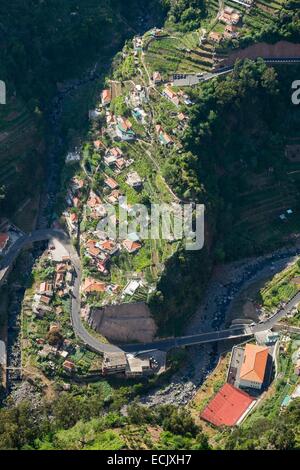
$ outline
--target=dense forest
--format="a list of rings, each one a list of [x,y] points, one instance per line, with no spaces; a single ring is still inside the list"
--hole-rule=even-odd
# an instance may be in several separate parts
[[[120,0],[70,0],[62,2],[58,0],[51,0],[44,2],[36,0],[25,1],[19,0],[12,0],[6,4],[5,8],[1,8],[0,17],[0,72],[1,78],[7,81],[9,90],[15,89],[28,101],[37,101],[42,105],[46,105],[48,99],[55,93],[57,83],[68,78],[81,74],[85,67],[91,64],[91,59],[111,56],[127,37],[131,36],[144,24],[139,22],[143,16],[146,25],[153,16],[159,22],[162,17],[163,12],[160,1],[152,1],[148,13],[144,14],[148,2],[135,0],[124,2]]]
[[[122,46],[125,40],[138,32],[142,32],[155,24],[160,24],[163,20],[166,9],[159,0],[152,1],[149,7],[147,0],[129,0],[126,4],[120,0],[70,0],[66,1],[50,0],[43,2],[36,0],[25,1],[19,0],[11,0],[0,11],[0,79],[5,81],[7,90],[7,105],[0,108],[0,135],[1,139],[0,156],[1,167],[0,176],[0,214],[11,217],[23,201],[37,198],[37,191],[40,186],[43,173],[46,169],[45,149],[50,136],[46,125],[47,113],[52,99],[57,93],[60,83],[66,80],[82,77],[97,61],[99,74],[108,70],[113,56]]]
[[[142,407],[135,403],[128,407],[126,415],[120,413],[121,406],[129,399],[124,387],[110,402],[103,403],[100,393],[83,397],[63,393],[60,397],[50,404],[42,404],[34,408],[26,401],[12,409],[0,410],[0,449],[29,450],[115,450],[124,449],[187,450],[209,450],[208,436],[195,423],[189,412],[170,405],[160,406],[150,409]],[[286,450],[299,449],[299,398],[290,405],[288,409],[275,418],[263,418],[255,420],[250,426],[238,428],[232,431],[227,429],[222,429],[222,445],[217,447],[233,450]],[[153,428],[156,430],[155,440],[153,434]]]

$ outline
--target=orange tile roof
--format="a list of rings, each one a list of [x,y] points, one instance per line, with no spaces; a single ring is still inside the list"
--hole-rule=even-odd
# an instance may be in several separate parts
[[[102,282],[95,280],[91,278],[88,278],[84,280],[83,291],[87,293],[94,292],[105,292],[106,290],[106,284]]]
[[[269,351],[267,347],[250,344],[246,344],[244,352],[244,360],[240,372],[240,379],[243,380],[256,382],[263,383],[267,362]]]
[[[102,96],[102,101],[106,103],[109,103],[110,102],[112,97],[111,94],[111,90],[109,89],[105,89],[104,91],[103,89]]]
[[[104,145],[102,141],[100,140],[96,140],[95,139],[94,144],[95,149],[99,150],[100,148],[104,147]]]
[[[65,361],[63,364],[63,367],[66,369],[71,370],[75,369],[75,364],[73,362],[69,361]]]
[[[70,218],[71,221],[73,222],[77,222],[78,220],[78,215],[75,213],[71,213]]]
[[[131,241],[132,240],[125,240],[123,243],[124,248],[130,253],[133,253],[141,248],[142,245],[140,243]]]
[[[94,246],[89,246],[87,252],[88,250],[88,253],[92,256],[98,256],[100,253],[100,249]]]
[[[123,154],[122,150],[120,148],[116,147],[109,149],[110,154],[118,158],[119,156],[120,158]]]
[[[104,250],[109,251],[113,251],[116,247],[116,245],[114,241],[110,240],[107,240],[101,243],[100,244],[101,249]]]
[[[101,198],[94,193],[91,193],[91,194],[87,202],[87,205],[91,208],[93,208],[101,204],[102,204]]]
[[[112,178],[108,177],[105,181],[105,184],[111,188],[112,189],[117,189],[118,187],[118,183]]]

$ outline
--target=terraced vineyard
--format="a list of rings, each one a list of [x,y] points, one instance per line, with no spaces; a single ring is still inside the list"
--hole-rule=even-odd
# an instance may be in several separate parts
[[[298,206],[297,201],[299,198],[299,183],[297,184],[300,174],[289,173],[289,169],[287,174],[281,183],[275,183],[272,175],[263,175],[258,178],[253,179],[251,189],[244,193],[239,195],[236,216],[237,223],[233,226],[239,239],[244,240],[245,244],[253,247],[253,252],[262,248],[274,245],[274,248],[285,237],[294,232],[299,231],[299,222],[298,218],[295,214],[295,210]],[[288,216],[286,211],[291,208],[294,213]],[[286,219],[281,221],[279,216],[285,213]]]
[[[23,191],[26,192],[26,169],[29,162],[29,155],[33,152],[40,152],[42,140],[38,122],[34,114],[29,112],[27,108],[20,101],[13,97],[6,106],[1,106],[0,111],[0,185],[5,185],[8,196],[13,189],[15,183],[23,174]]]
[[[210,70],[213,62],[212,58],[213,50],[212,46],[208,45],[200,47],[199,42],[200,38],[199,33],[195,32],[184,35],[177,35],[150,42],[145,53],[145,61],[151,72],[152,73],[157,70],[167,78],[170,74],[177,73],[198,72]]]

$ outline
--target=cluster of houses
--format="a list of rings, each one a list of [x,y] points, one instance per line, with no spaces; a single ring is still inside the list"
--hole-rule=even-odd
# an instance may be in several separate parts
[[[118,141],[130,142],[136,139],[133,120],[121,115],[114,114],[111,107],[114,96],[114,88],[108,87],[101,92],[101,103],[95,111],[98,117],[98,111],[105,114],[106,125],[95,135],[93,143],[95,151],[101,153],[102,160],[107,169],[104,173],[103,195],[101,197],[92,189],[87,197],[84,191],[84,181],[79,178],[73,178],[72,183],[67,195],[68,210],[64,213],[70,235],[78,235],[79,227],[79,213],[83,213],[83,222],[86,227],[86,232],[82,234],[80,238],[84,257],[89,259],[88,265],[101,274],[100,279],[109,275],[109,268],[112,257],[123,251],[130,254],[136,254],[143,246],[137,233],[129,233],[126,240],[110,239],[101,227],[110,222],[118,223],[115,215],[108,215],[106,204],[118,204],[127,210],[129,217],[131,208],[125,201],[122,206],[122,200],[125,200],[116,177],[124,171],[126,175],[124,181],[128,186],[138,192],[142,190],[144,185],[144,179],[135,171],[126,171],[135,162],[127,156]],[[140,84],[134,84],[127,94],[125,101],[133,118],[138,123],[143,125],[147,123],[147,115],[143,106],[149,102],[148,88]],[[82,293],[86,296],[92,293],[116,292],[119,287],[110,285],[105,282],[90,277],[84,280],[82,287]],[[182,92],[174,92],[168,84],[163,91],[164,96],[168,99],[178,108],[181,103],[190,104],[189,97]],[[156,128],[157,137],[161,145],[170,146],[174,144],[174,139],[158,124]],[[184,130],[188,117],[178,110],[178,128]],[[143,39],[137,35],[133,41],[135,52],[141,50],[143,46]],[[161,38],[165,33],[155,27],[150,34],[154,38]],[[106,133],[114,143],[108,147],[103,142],[102,137]],[[162,81],[160,73],[156,71],[153,78],[156,84]],[[95,229],[95,221],[100,222]],[[86,202],[82,204],[83,196]]]
[[[32,310],[37,316],[42,318],[45,314],[53,312],[52,302],[54,295],[63,298],[69,295],[73,288],[74,280],[74,269],[68,256],[62,258],[61,262],[53,263],[55,267],[55,272],[54,279],[50,281],[48,280],[43,282],[38,286],[33,299]]]
[[[84,297],[86,298],[91,294],[101,294],[108,293],[113,294],[117,292],[119,288],[119,286],[106,283],[102,281],[92,278],[94,277],[89,277],[84,280],[84,281],[81,287],[81,291]]]
[[[207,38],[210,43],[216,44],[220,44],[223,39],[228,39],[237,38],[239,34],[239,25],[241,21],[241,14],[237,11],[230,7],[226,6],[221,12],[219,16],[219,21],[224,24],[225,24],[225,28],[223,33],[216,31],[211,31]]]
[[[149,103],[149,99],[148,92],[147,88],[139,84],[135,84],[134,89],[130,91],[128,95],[125,99],[125,103],[129,106],[134,108],[143,106],[143,104]]]
[[[104,158],[104,162],[106,166],[110,167],[114,167],[113,168],[117,174],[118,174],[126,168],[128,168],[133,162],[133,160],[128,158],[124,155],[122,150],[118,147],[114,147],[106,150]]]
[[[241,17],[240,13],[233,9],[233,8],[226,6],[225,7],[221,12],[219,16],[219,21],[227,25],[236,25],[240,22],[241,18]]]
[[[83,179],[75,177],[71,180],[71,184],[66,197],[66,202],[69,208],[64,212],[64,216],[66,221],[69,232],[72,235],[77,235],[78,231],[79,221],[77,210],[80,207],[82,198],[82,194],[85,184]]]
[[[120,242],[107,238],[106,234],[98,230],[93,233],[94,237],[90,238],[90,234],[86,234],[82,236],[82,241],[84,252],[84,256],[90,259],[91,264],[96,268],[98,272],[105,276],[109,274],[109,264],[111,261],[113,256],[118,254],[122,250],[130,254],[135,254],[141,249],[142,245],[139,236],[135,233],[128,234],[128,238]],[[104,292],[106,289],[102,282],[100,289]]]
[[[69,375],[76,371],[76,364],[68,358],[74,353],[74,347],[70,339],[63,339],[61,345],[53,346],[47,343],[45,339],[41,338],[36,339],[36,343],[40,348],[37,354],[39,358],[43,361],[47,360],[47,365],[49,369],[54,371],[57,367],[56,360],[58,359],[63,360],[62,367],[65,373]],[[49,333],[60,332],[60,328],[59,323],[52,323],[49,328]],[[68,389],[66,386],[66,390]]]
[[[136,137],[135,133],[132,128],[132,123],[126,118],[122,116],[116,116],[108,109],[106,109],[106,120],[107,128],[111,135],[117,137],[123,141],[133,141]],[[111,89],[105,89],[102,93],[101,99],[103,108],[108,108],[111,103],[112,99],[112,94]],[[136,97],[139,96],[139,92],[140,91],[136,90]]]
[[[162,93],[165,98],[166,98],[177,107],[179,107],[181,103],[185,104],[185,105],[189,106],[193,104],[188,95],[186,94],[181,90],[177,92],[176,92],[171,88],[170,84],[167,84],[163,90]]]

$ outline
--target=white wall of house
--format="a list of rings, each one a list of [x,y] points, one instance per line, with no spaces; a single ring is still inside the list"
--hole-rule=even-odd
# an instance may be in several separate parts
[[[261,389],[262,385],[262,383],[251,381],[245,380],[241,380],[240,378],[239,385],[240,387],[249,388],[253,388],[259,390]]]

